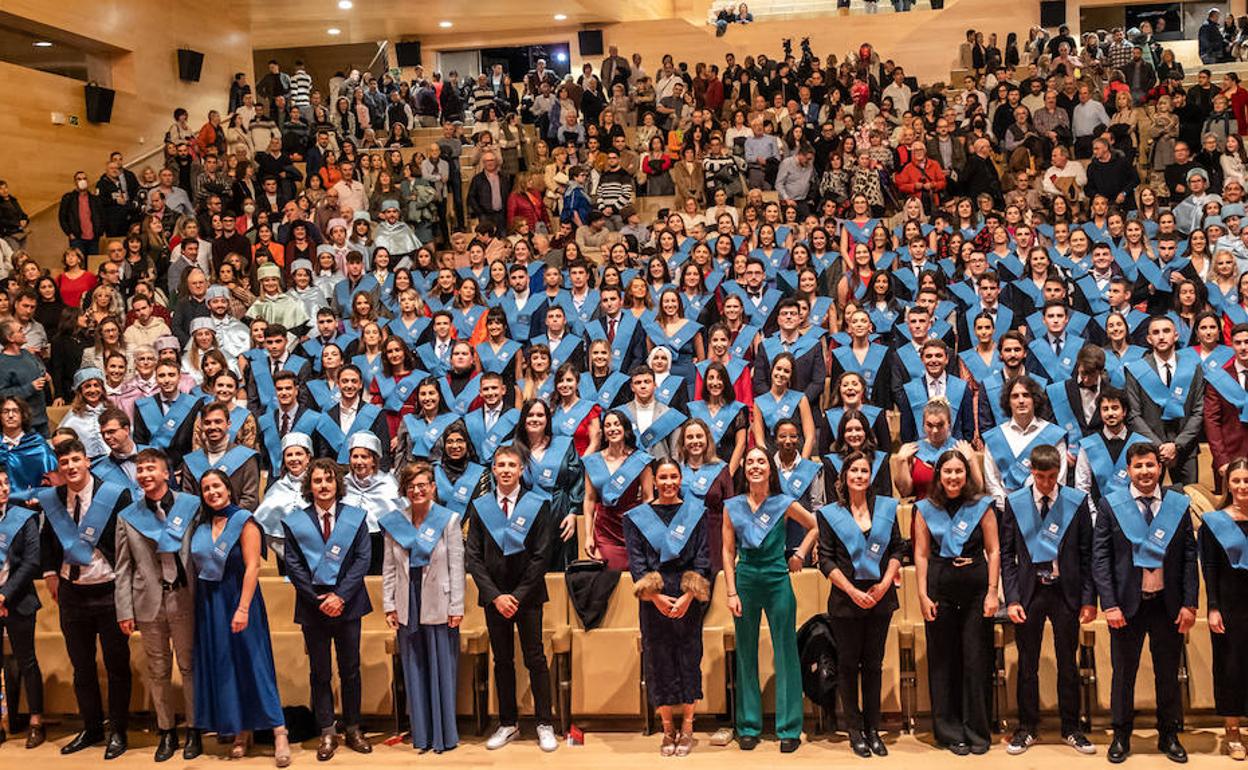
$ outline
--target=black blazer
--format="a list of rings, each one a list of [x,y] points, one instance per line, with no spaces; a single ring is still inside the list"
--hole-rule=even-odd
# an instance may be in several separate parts
[[[818,529],[819,570],[826,577],[835,569],[839,569],[854,586],[866,592],[876,581],[854,579],[854,566],[848,551],[832,527],[822,514],[815,512]],[[841,618],[861,618],[869,616],[890,615],[898,609],[899,603],[895,585],[890,585],[886,593],[875,606],[867,610],[862,609],[851,600],[848,595],[835,586],[830,589],[827,606],[829,616]],[[901,561],[906,547],[900,535],[899,525],[894,520],[886,552],[880,563],[881,575],[886,571],[891,560]]]
[[[8,552],[8,562],[9,572],[7,580],[0,586],[0,595],[4,600],[4,605],[10,613],[22,616],[30,616],[36,613],[42,605],[32,584],[42,571],[40,551],[40,517],[37,513],[25,522],[15,535]]]
[[[813,347],[795,360],[795,364],[790,381],[790,389],[803,391],[813,410],[816,410],[822,395],[827,375],[822,344]],[[752,384],[755,395],[760,395],[770,389],[771,373],[771,363],[763,345],[761,343],[756,350],[753,365]]]
[[[203,405],[201,401],[193,405],[183,423],[177,430],[165,451],[169,458],[169,467],[174,470],[181,466],[183,457],[192,451],[194,434],[194,424]],[[155,426],[148,426],[142,413],[137,407],[136,401],[133,424],[133,438],[136,444],[145,445],[150,445]],[[159,398],[159,394],[142,399],[138,402]]]
[[[483,607],[490,605],[497,596],[512,594],[523,608],[545,603],[548,599],[544,578],[555,532],[548,502],[543,504],[526,537],[525,550],[507,557],[479,520],[475,499],[469,506],[466,518],[469,523],[465,546],[465,568],[472,575],[478,588],[478,604]],[[530,492],[523,484],[520,489],[520,499]],[[485,495],[495,494],[492,488]]]
[[[1069,608],[1076,613],[1081,606],[1095,605],[1096,595],[1092,571],[1093,527],[1089,501],[1085,498],[1074,515],[1058,548],[1059,585]],[[1011,505],[1007,499],[1002,520],[1001,535],[1001,571],[1007,606],[1018,602],[1027,610],[1039,585],[1034,565]]]
[[[471,179],[467,193],[467,207],[470,213],[479,216],[490,214],[500,214],[505,211],[507,200],[512,188],[512,178],[499,167],[498,171],[499,181],[499,197],[501,204],[500,209],[494,209],[492,205],[492,192],[487,178],[484,171],[478,173]]]
[[[1125,372],[1130,416],[1129,428],[1156,443],[1175,442],[1177,455],[1181,459],[1196,450],[1203,432],[1204,388],[1203,367],[1197,365],[1185,399],[1184,417],[1174,420],[1163,420],[1162,415],[1162,406],[1150,397],[1129,370]],[[1156,371],[1156,359],[1148,352],[1143,359],[1149,367]]]
[[[127,489],[121,492],[105,525],[96,546],[110,566],[115,566],[116,554],[116,529],[117,515],[132,503],[131,492]],[[40,557],[44,571],[59,572],[64,560],[63,548],[52,527],[45,516],[42,523]],[[67,504],[67,486],[56,486],[56,495],[62,504]],[[93,484],[93,497],[106,482],[99,477],[92,474]]]
[[[287,576],[296,591],[294,621],[301,625],[327,624],[356,620],[373,611],[364,583],[371,562],[371,544],[366,518],[361,523],[339,569],[335,585],[314,584],[312,572],[298,542],[284,521],[283,528],[286,544],[284,554]],[[333,592],[344,601],[343,612],[336,618],[332,618],[319,611],[321,601],[318,596]],[[307,515],[316,529],[320,532],[320,525],[313,505],[291,515]],[[340,501],[336,507],[336,516],[341,514],[344,505]]]
[[[1139,608],[1141,600],[1142,569],[1135,567],[1132,557],[1132,546],[1118,525],[1118,514],[1138,515],[1137,511],[1118,512],[1111,508],[1106,498],[1101,498],[1097,504],[1098,513],[1095,524],[1093,550],[1093,573],[1098,596],[1103,609],[1118,607],[1129,620]],[[1199,603],[1198,548],[1189,516],[1183,516],[1167,548],[1163,561],[1164,578],[1163,595],[1167,611],[1174,618],[1182,607],[1196,608]]]

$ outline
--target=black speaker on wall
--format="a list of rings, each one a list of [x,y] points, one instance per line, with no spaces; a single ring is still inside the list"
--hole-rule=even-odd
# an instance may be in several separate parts
[[[178,49],[177,53],[179,72],[179,78],[184,81],[197,82],[200,80],[204,56],[204,54],[190,49]]]
[[[414,67],[422,64],[421,51],[421,45],[419,41],[413,42],[399,42],[395,44],[395,49],[397,62],[400,67]]]
[[[1066,24],[1066,19],[1067,13],[1065,0],[1042,0],[1040,3],[1040,26],[1047,28],[1054,28]]]
[[[578,32],[578,46],[581,57],[590,56],[597,56],[602,55],[604,51],[603,44],[603,34],[601,30],[584,30]]]
[[[92,123],[110,123],[115,94],[115,90],[88,83],[84,88],[86,115],[87,120]]]

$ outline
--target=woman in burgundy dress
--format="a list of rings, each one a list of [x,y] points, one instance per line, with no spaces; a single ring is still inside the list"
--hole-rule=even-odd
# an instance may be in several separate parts
[[[653,497],[653,482],[650,467],[651,455],[637,448],[635,434],[630,420],[619,410],[611,410],[603,419],[602,430],[605,447],[599,452],[589,455],[583,459],[586,477],[583,513],[589,518],[589,535],[585,548],[591,558],[605,561],[609,569],[622,571],[628,568],[628,559],[623,530],[623,515],[638,504],[650,502]]]

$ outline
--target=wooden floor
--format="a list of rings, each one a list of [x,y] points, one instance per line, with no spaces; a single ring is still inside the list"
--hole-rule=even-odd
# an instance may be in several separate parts
[[[1104,732],[1090,736],[1099,748],[1097,756],[1083,756],[1056,741],[1056,731],[1047,734],[1023,756],[1009,758],[1002,742],[984,756],[960,758],[932,747],[930,734],[884,736],[891,752],[889,758],[860,759],[851,754],[844,735],[820,738],[787,756],[779,755],[777,742],[765,741],[751,754],[738,750],[735,744],[716,748],[708,744],[709,733],[700,734],[693,754],[685,759],[662,759],[658,756],[659,736],[644,737],[635,732],[589,732],[583,747],[562,746],[549,756],[538,749],[531,729],[526,728],[520,740],[499,751],[486,751],[483,738],[468,736],[454,752],[419,755],[408,745],[382,746],[383,735],[369,735],[375,745],[373,754],[364,757],[341,747],[331,763],[317,763],[314,740],[295,748],[292,767],[317,766],[356,770],[405,767],[506,768],[513,770],[548,767],[601,770],[650,767],[652,762],[702,768],[731,769],[822,767],[863,763],[871,767],[913,768],[921,761],[923,770],[943,770],[1001,762],[1011,770],[1051,770],[1068,762],[1090,767],[1107,766],[1104,753],[1110,739]],[[23,767],[45,770],[96,770],[100,768],[152,767],[153,736],[133,731],[128,754],[104,766],[101,749],[90,749],[70,757],[60,757],[58,748],[70,739],[64,730],[53,730],[49,742],[35,751],[25,752],[21,740],[12,738],[0,748],[0,767],[16,770]],[[1245,767],[1221,754],[1221,730],[1193,730],[1181,738],[1190,755],[1189,766],[1219,768]],[[1133,741],[1133,754],[1123,767],[1129,770],[1160,770],[1174,766],[1156,752],[1155,732],[1138,731]],[[188,764],[178,756],[161,767],[172,768],[221,767],[227,749],[209,738],[206,755]],[[272,767],[272,747],[257,747],[257,754],[233,765],[254,768]]]

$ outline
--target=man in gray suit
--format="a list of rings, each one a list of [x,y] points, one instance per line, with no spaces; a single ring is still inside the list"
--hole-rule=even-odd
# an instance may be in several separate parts
[[[1167,316],[1154,316],[1148,321],[1147,338],[1152,352],[1127,365],[1126,383],[1132,430],[1158,445],[1161,464],[1169,471],[1171,484],[1194,483],[1197,479],[1198,445],[1202,434],[1204,402],[1204,379],[1199,355],[1189,347],[1176,350],[1177,332],[1174,322]]]
[[[655,398],[655,375],[648,365],[639,364],[630,371],[630,383],[634,398],[622,407],[630,419],[637,434],[638,448],[644,450],[657,459],[672,457],[676,431],[687,419],[686,415],[663,404]]]
[[[136,482],[144,494],[120,514],[116,534],[117,549],[115,595],[118,623],[124,635],[140,631],[160,736],[155,755],[156,762],[168,761],[179,746],[176,728],[176,711],[171,677],[174,655],[181,675],[185,714],[188,727],[183,759],[194,759],[202,753],[201,735],[193,726],[192,660],[194,631],[193,572],[188,570],[192,525],[201,503],[197,496],[172,491],[169,486],[169,460],[162,450],[150,448],[140,451],[134,459]]]

